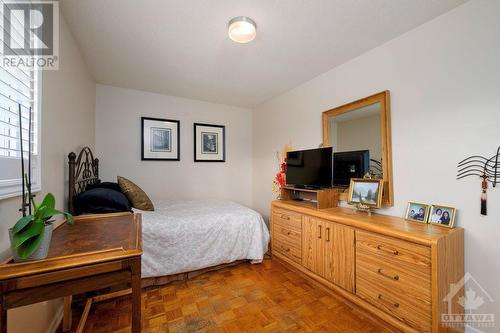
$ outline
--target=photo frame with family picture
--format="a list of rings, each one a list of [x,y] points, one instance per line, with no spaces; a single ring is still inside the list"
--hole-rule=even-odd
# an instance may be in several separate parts
[[[430,212],[428,219],[428,223],[442,226],[450,228],[453,228],[455,220],[456,208],[452,207],[437,205],[431,205]]]
[[[408,205],[405,217],[406,220],[419,222],[423,223],[427,223],[431,205],[427,204],[420,203],[414,202],[409,202]]]
[[[383,179],[356,178],[351,178],[348,197],[348,203],[352,205],[360,205],[367,206],[373,208],[380,208],[382,204],[383,186]]]

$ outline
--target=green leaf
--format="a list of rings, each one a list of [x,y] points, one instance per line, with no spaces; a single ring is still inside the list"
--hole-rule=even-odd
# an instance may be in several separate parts
[[[33,237],[26,241],[16,249],[17,253],[20,258],[25,259],[32,255],[39,247],[44,237],[45,226],[41,229],[41,233],[34,237]]]
[[[54,208],[50,208],[46,207],[47,208],[43,209],[40,215],[40,219],[43,220],[49,219],[51,217],[57,215],[63,214],[64,213]]]
[[[14,226],[12,231],[14,235],[18,233],[24,228],[32,221],[33,221],[33,216],[31,215],[27,215],[18,220]]]
[[[36,208],[33,215],[34,215],[34,219],[38,221],[40,220],[40,217],[43,212],[47,207],[40,204],[41,205],[36,206]]]
[[[39,223],[35,222],[30,225],[30,226],[19,233],[15,234],[13,237],[14,247],[16,248],[20,247],[23,243],[27,241],[31,238],[35,237],[43,233],[45,227],[43,223]]]
[[[49,208],[54,209],[55,207],[55,198],[53,194],[51,193],[47,193],[42,202],[40,205],[41,206],[45,206]]]
[[[67,213],[63,213],[66,220],[69,225],[73,225],[74,224],[73,217],[71,214]]]
[[[35,210],[34,214],[35,220],[43,219],[42,216],[43,216],[43,212],[48,209],[54,209],[55,205],[55,199],[52,193],[48,193],[40,204],[35,206]]]

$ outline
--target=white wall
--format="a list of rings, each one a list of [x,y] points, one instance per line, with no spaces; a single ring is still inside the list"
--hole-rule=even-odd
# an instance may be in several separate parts
[[[153,199],[172,198],[219,198],[233,200],[245,205],[251,205],[251,157],[252,153],[251,138],[252,117],[251,111],[247,109],[152,93],[101,85],[97,85],[96,114],[96,149],[100,162],[101,180],[116,181],[116,176],[121,175],[135,182],[145,190]],[[181,161],[141,161],[141,116],[180,120],[180,147]],[[226,163],[194,162],[193,141],[193,122],[226,125]]]
[[[472,154],[493,155],[500,143],[500,1],[476,0],[465,4],[282,95],[258,107],[254,113],[253,126],[254,157],[253,170],[254,178],[253,199],[254,207],[267,217],[272,199],[271,184],[275,170],[274,152],[281,149],[284,143],[291,143],[295,149],[317,147],[321,140],[321,112],[346,103],[387,89],[391,91],[392,134],[395,204],[393,208],[380,211],[385,214],[402,216],[408,201],[436,203],[458,207],[457,225],[465,228],[465,255],[466,271],[470,271],[497,302],[480,307],[483,313],[495,313],[500,319],[500,288],[498,288],[500,248],[500,187],[489,191],[489,213],[487,217],[479,216],[480,179],[455,180],[457,162]]]
[[[77,45],[61,13],[60,18],[60,69],[56,71],[44,71],[42,81],[42,140],[41,144],[42,160],[42,192],[36,196],[39,201],[45,193],[51,192],[55,195],[58,208],[62,209],[66,207],[67,195],[67,156],[69,152],[75,151],[84,145],[94,146],[94,136],[95,84],[93,79],[88,72]],[[8,333],[25,332],[35,333],[45,332],[53,319],[60,305],[60,301],[41,303],[8,311]],[[10,256],[8,234],[7,230],[16,222],[19,217],[20,198],[17,197],[0,201],[0,249],[1,257]]]

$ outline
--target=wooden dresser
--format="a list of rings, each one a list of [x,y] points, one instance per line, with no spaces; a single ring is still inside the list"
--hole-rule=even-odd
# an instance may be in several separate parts
[[[451,283],[457,283],[464,275],[464,250],[463,246],[464,230],[460,228],[452,229],[409,221],[395,217],[375,214],[370,217],[365,213],[343,208],[317,209],[301,202],[285,201],[273,201],[272,206],[271,228],[272,232],[272,252],[273,256],[377,316],[396,328],[406,332],[463,332],[463,326],[448,326],[441,321],[442,315],[448,313],[448,305],[444,300],[449,292]],[[451,305],[452,313],[457,314],[464,313],[456,301]],[[462,289],[453,296],[457,299],[464,294]]]

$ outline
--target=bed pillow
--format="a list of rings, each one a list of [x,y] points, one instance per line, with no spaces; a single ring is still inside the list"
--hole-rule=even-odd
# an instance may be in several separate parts
[[[154,207],[152,202],[145,192],[141,188],[131,181],[123,177],[119,176],[117,178],[118,184],[121,190],[126,196],[131,203],[132,207],[142,210],[147,211],[154,211]]]
[[[123,193],[111,189],[103,188],[95,188],[78,194],[75,201],[75,211],[79,214],[96,214],[107,213],[126,212],[131,211],[131,206],[129,201]]]
[[[100,182],[102,183],[94,184],[90,184],[86,186],[86,191],[96,188],[104,188],[114,190],[120,192],[121,192],[121,190],[118,184],[119,183],[109,182]]]

